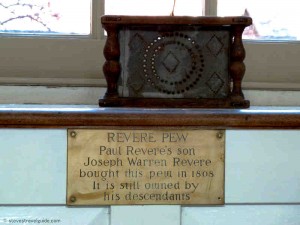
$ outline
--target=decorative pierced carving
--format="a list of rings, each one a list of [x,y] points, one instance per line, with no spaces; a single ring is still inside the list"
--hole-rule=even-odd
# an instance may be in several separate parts
[[[241,88],[241,84],[245,69],[244,63],[245,51],[243,47],[241,36],[244,28],[252,23],[250,17],[230,17],[226,18],[208,17],[142,17],[120,16],[103,16],[102,23],[108,34],[107,42],[104,51],[106,62],[103,68],[108,84],[107,92],[103,100],[98,101],[100,105],[136,106],[199,107],[249,107],[249,102],[245,100]],[[234,83],[231,91],[230,81]],[[173,104],[177,102],[178,106]]]
[[[228,31],[219,31],[211,32],[197,31],[198,27],[193,26],[189,27],[184,27],[186,30],[168,32],[159,32],[154,29],[149,28],[145,31],[136,30],[129,27],[124,31],[120,33],[121,39],[126,47],[121,48],[121,54],[124,59],[121,63],[123,79],[119,80],[119,89],[122,97],[137,97],[176,98],[224,98],[228,95],[229,89],[224,84],[229,84],[229,77],[227,69],[228,65],[228,47],[225,49],[222,41],[229,45],[230,36]],[[213,73],[219,74],[220,79],[222,79],[222,85],[218,85],[218,91],[210,91],[214,85],[209,86],[205,85]],[[140,83],[143,79],[144,85],[137,89],[136,82]]]
[[[148,43],[142,54],[143,59],[142,63],[143,67],[142,71],[135,71],[144,74],[144,78],[146,83],[151,86],[159,92],[169,95],[178,95],[186,92],[194,87],[198,82],[202,75],[204,64],[203,56],[199,46],[192,38],[185,34],[177,32],[168,32],[161,35],[157,34],[157,37]],[[139,56],[130,55],[129,57],[133,57],[138,62]],[[156,32],[150,32],[153,33],[147,35],[156,35]],[[160,97],[159,93],[156,97]],[[127,72],[131,74],[131,71]]]

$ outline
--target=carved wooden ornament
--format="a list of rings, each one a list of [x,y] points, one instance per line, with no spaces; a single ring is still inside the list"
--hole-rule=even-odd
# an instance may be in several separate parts
[[[242,35],[244,28],[252,23],[252,19],[248,17],[175,17],[164,16],[160,17],[130,16],[102,16],[102,24],[107,33],[107,39],[104,51],[106,61],[103,67],[104,74],[107,81],[107,91],[103,99],[99,100],[99,106],[158,107],[229,108],[249,108],[249,101],[245,100],[241,86],[245,70],[244,60],[245,52],[242,41]]]

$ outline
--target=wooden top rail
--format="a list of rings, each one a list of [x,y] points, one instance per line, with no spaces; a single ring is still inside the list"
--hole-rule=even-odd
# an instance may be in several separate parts
[[[181,16],[135,16],[113,15],[106,15],[101,18],[102,24],[121,24],[140,25],[140,24],[144,25],[148,24],[149,25],[159,25],[163,24],[174,25],[186,24],[193,25],[219,26],[228,25],[248,25],[252,24],[252,18],[244,16],[234,17],[223,17],[203,16],[199,17]]]
[[[208,129],[300,129],[300,107],[252,107],[249,109],[157,109],[135,108],[99,108],[95,106],[55,106],[2,105],[0,108],[0,128],[94,128],[98,128],[108,126],[121,126],[128,127],[151,126],[155,127],[160,126],[168,127],[181,126],[185,126],[202,127]]]

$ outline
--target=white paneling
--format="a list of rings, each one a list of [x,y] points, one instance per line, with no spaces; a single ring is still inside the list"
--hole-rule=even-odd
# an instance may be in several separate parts
[[[250,100],[250,105],[253,106],[300,106],[300,91],[278,91],[280,90],[274,91],[267,90],[265,89],[267,88],[263,87],[264,90],[246,90],[244,91],[245,97],[245,99]]]
[[[300,140],[300,131],[282,131],[266,130],[262,131],[246,130],[230,131],[226,132],[226,151],[225,196],[226,203],[300,203],[300,168],[299,164],[300,154],[299,148]],[[0,204],[65,204],[66,190],[66,165],[67,145],[66,130],[20,129],[0,129],[0,175],[1,179],[0,192]],[[163,216],[166,212],[179,210],[169,206],[160,211],[160,207],[137,207],[133,209],[128,207],[121,208],[115,207],[113,211],[126,215],[132,211],[132,215],[138,210],[147,214],[149,210],[156,211]]]
[[[0,80],[0,84],[19,84],[28,85],[39,84],[45,85],[53,83],[56,78],[62,81],[61,77],[65,79],[64,85],[73,84],[72,79],[81,79],[83,85],[85,79],[92,79],[103,78],[102,67],[104,61],[104,57],[102,50],[105,43],[105,39],[96,39],[88,37],[84,38],[77,37],[69,37],[54,38],[42,36],[36,37],[15,38],[9,37],[1,37],[0,48],[0,67],[1,67]],[[28,82],[26,82],[26,78],[30,78]],[[35,82],[33,78],[38,78]],[[96,20],[100,21],[99,16]],[[6,77],[7,79],[1,79]],[[67,78],[69,78],[69,83]]]
[[[65,87],[25,86],[0,86],[0,104],[21,104],[25,103],[40,104],[83,104],[98,105],[98,99],[103,96],[107,89],[103,87]],[[251,106],[300,106],[300,91],[287,91],[245,90],[244,92],[246,100],[250,100]],[[265,89],[263,86],[261,89]],[[249,87],[251,90],[251,85]]]
[[[267,130],[263,131],[226,131],[226,158],[225,199],[226,203],[295,203],[300,202],[300,166],[299,162],[300,156],[300,131]]]
[[[111,206],[111,225],[180,225],[180,220],[181,210],[180,206]]]
[[[182,225],[300,225],[300,205],[227,205],[224,207],[183,207],[182,212]]]
[[[71,225],[109,225],[109,207],[103,208],[69,208],[61,206],[61,207],[56,206],[50,207],[35,207],[29,207],[19,206],[17,207],[0,207],[0,224],[33,224],[31,225],[40,224],[48,224]],[[46,220],[47,222],[42,222],[42,220]],[[21,222],[16,222],[20,220]]]
[[[47,87],[41,86],[30,87],[24,86],[0,86],[0,104],[54,104],[87,104],[98,105],[98,101],[99,97],[104,95],[106,88],[94,87],[54,87]]]
[[[67,147],[66,130],[61,130],[23,129],[0,129],[0,175],[1,179],[0,192],[0,204],[65,204],[66,192],[66,161]]]

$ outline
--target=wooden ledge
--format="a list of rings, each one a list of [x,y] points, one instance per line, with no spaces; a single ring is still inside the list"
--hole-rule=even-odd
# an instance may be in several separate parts
[[[137,16],[115,15],[106,15],[101,17],[102,24],[116,24],[121,25],[119,24],[132,25],[159,25],[163,24],[172,25],[203,25],[208,26],[237,25],[247,25],[247,26],[252,24],[252,18],[244,16],[226,17],[202,16],[197,17],[187,16]]]
[[[77,128],[81,127],[88,128],[97,128],[107,126],[168,126],[187,126],[202,127],[208,129],[300,129],[300,107],[252,107],[249,109],[156,109],[134,108],[99,108],[96,106],[65,106],[53,105],[49,106],[45,105],[0,105],[0,126],[3,128]]]

